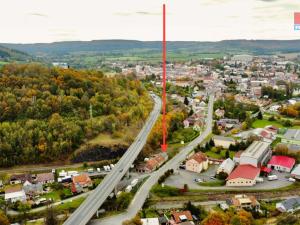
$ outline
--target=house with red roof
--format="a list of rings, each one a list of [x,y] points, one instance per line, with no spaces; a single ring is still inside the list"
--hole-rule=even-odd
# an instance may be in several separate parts
[[[186,210],[187,211],[173,212],[171,215],[171,219],[170,223],[175,225],[176,224],[184,224],[182,223],[188,224],[189,221],[193,221],[193,219],[192,215],[190,211]]]
[[[282,156],[274,155],[276,156],[272,156],[271,160],[268,162],[267,167],[273,169],[280,171],[287,172],[291,172],[292,168],[294,167],[295,163],[296,162],[294,158],[286,156]]]
[[[203,170],[207,170],[208,166],[208,159],[204,153],[200,152],[198,152],[190,157],[186,162],[186,170],[198,173],[202,172]]]
[[[72,182],[75,184],[79,185],[83,188],[90,187],[93,185],[91,178],[86,173],[82,173],[82,174],[75,176],[72,177]]]
[[[247,165],[243,164],[245,165],[240,165],[235,168],[231,174],[227,177],[226,186],[252,186],[256,184],[256,181],[260,174],[260,168],[258,168],[252,165]]]

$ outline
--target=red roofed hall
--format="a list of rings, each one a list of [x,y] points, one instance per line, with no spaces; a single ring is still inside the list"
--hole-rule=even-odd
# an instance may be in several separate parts
[[[256,184],[256,180],[259,176],[260,172],[260,168],[255,167],[251,165],[239,165],[228,177],[227,179],[226,186],[252,186]]]
[[[274,155],[276,156],[272,156],[271,160],[267,163],[268,168],[274,169],[279,171],[290,172],[294,166],[295,164],[295,159],[291,157],[285,156],[280,156]]]

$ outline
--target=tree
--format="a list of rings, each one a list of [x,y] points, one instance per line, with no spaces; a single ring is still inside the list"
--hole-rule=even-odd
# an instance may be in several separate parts
[[[217,135],[219,135],[221,132],[219,129],[217,124],[215,120],[213,127],[212,132]]]
[[[210,213],[202,222],[201,225],[227,225],[229,222],[229,218],[225,213],[221,212],[212,212],[214,213]]]
[[[6,215],[1,211],[0,212],[0,224],[3,225],[10,225],[10,223]]]
[[[184,98],[184,103],[185,105],[189,105],[189,101],[187,97]]]
[[[135,216],[135,217],[129,220],[124,221],[122,224],[123,225],[142,225],[143,224],[139,216]]]
[[[212,148],[213,147],[215,146],[215,143],[213,139],[210,139],[209,144]]]
[[[230,154],[229,150],[226,150],[225,155],[226,160],[228,158],[230,158]]]
[[[45,221],[45,225],[58,225],[59,223],[58,218],[57,220],[56,214],[52,206],[47,206]]]
[[[262,115],[261,111],[259,111],[257,117],[257,119],[262,120],[263,119],[263,115]]]
[[[26,222],[27,218],[27,214],[31,208],[31,207],[28,203],[24,203],[20,202],[18,206],[18,212],[19,210],[22,214],[22,220]]]

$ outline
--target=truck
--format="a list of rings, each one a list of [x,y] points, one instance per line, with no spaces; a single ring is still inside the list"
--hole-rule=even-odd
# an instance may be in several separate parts
[[[101,172],[101,169],[99,168],[97,168],[97,172]]]
[[[93,168],[89,168],[88,171],[88,173],[93,173],[94,171],[94,169]]]
[[[269,181],[278,180],[278,179],[277,175],[269,175],[268,178]]]
[[[137,182],[138,184],[138,179],[135,179],[131,181],[131,185],[132,187],[136,186]]]
[[[256,180],[256,182],[260,183],[264,182],[264,179],[262,177],[258,177]]]
[[[67,171],[66,173],[63,169],[60,173],[59,171],[59,177],[63,177],[67,176]]]

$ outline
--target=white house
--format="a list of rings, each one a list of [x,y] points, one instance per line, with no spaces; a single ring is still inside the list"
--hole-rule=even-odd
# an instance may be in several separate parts
[[[291,176],[296,179],[300,179],[300,164],[297,164],[293,170],[292,169]]]
[[[218,168],[216,173],[219,174],[221,172],[227,173],[229,175],[231,173],[235,166],[235,163],[229,158],[225,160],[224,160]]]
[[[213,138],[213,140],[215,144],[215,146],[220,146],[224,148],[228,149],[231,144],[233,145],[235,144],[235,140],[234,139],[230,137],[227,137],[216,135]]]
[[[26,195],[24,190],[19,186],[15,187],[13,187],[6,190],[5,193],[5,201],[9,201],[13,203],[19,201],[24,202],[22,201],[26,201]]]
[[[204,153],[200,152],[198,152],[190,157],[186,162],[186,170],[194,172],[199,173],[208,168],[208,159]]]

